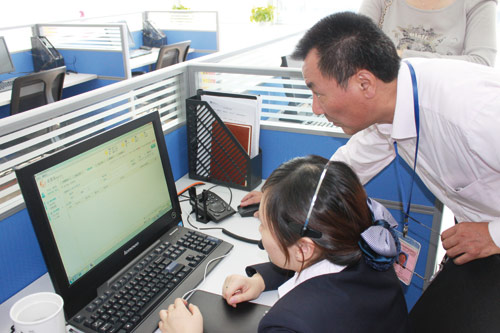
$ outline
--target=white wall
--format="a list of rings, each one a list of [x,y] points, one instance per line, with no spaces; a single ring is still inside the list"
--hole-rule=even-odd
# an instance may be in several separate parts
[[[203,10],[218,11],[220,23],[248,23],[252,7],[259,6],[265,6],[269,3],[278,7],[289,18],[287,23],[298,22],[296,23],[313,22],[330,12],[348,9],[357,10],[361,0],[339,0],[328,2],[321,0],[213,0],[142,0],[138,1],[96,0],[75,1],[59,0],[48,0],[44,1],[36,0],[3,0],[2,9],[0,13],[0,27],[6,27],[24,25],[36,23],[60,21],[78,18],[83,15],[89,17],[102,16],[150,10],[171,10],[174,4],[181,4],[193,10]]]

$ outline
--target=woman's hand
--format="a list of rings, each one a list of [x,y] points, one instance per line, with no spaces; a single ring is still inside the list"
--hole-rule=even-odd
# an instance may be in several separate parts
[[[244,207],[249,205],[254,204],[260,203],[262,196],[262,192],[258,191],[252,191],[245,195],[241,201],[240,205]]]
[[[263,292],[265,288],[265,284],[263,279],[260,274],[256,273],[251,278],[239,275],[231,275],[226,278],[223,286],[222,295],[228,304],[234,307],[236,307],[238,303],[255,299]]]
[[[159,311],[160,317],[159,327],[162,333],[192,333],[203,332],[203,318],[197,306],[192,304],[188,305],[186,301],[178,297],[174,302],[174,304],[169,305],[168,309]]]

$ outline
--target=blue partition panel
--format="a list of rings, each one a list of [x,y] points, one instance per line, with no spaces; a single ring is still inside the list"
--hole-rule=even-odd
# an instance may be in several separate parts
[[[164,31],[167,37],[168,44],[171,44],[187,40],[191,40],[191,48],[202,50],[217,50],[217,34],[214,30],[213,32],[207,31],[171,31],[167,30],[169,31]]]
[[[0,303],[2,303],[16,293],[47,272],[43,257],[26,208],[22,210],[0,221]],[[171,161],[174,178],[176,180],[183,176],[188,172],[187,150],[187,135],[186,127],[184,126],[166,135],[165,138],[169,153],[169,157]]]
[[[60,50],[61,54],[64,58],[67,69],[75,72],[97,74],[101,76],[105,76],[125,78],[123,53],[116,51],[101,51],[79,50]]]
[[[11,296],[28,285],[47,271],[38,243],[26,209],[24,209],[0,222],[0,302],[3,302]]]
[[[90,81],[79,84],[74,86],[68,87],[63,89],[63,93],[62,98],[67,98],[83,93],[117,82],[117,81],[113,80],[95,79]]]
[[[32,57],[30,49],[29,51],[25,51],[16,53],[11,53],[12,62],[13,62],[15,69],[14,73],[0,74],[0,81],[15,77],[22,76],[33,72],[34,70]]]

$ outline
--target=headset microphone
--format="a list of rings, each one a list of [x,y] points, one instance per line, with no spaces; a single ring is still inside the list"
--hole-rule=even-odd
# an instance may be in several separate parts
[[[259,240],[257,244],[258,244],[259,249],[264,250],[265,250],[264,246],[263,245],[262,240]]]

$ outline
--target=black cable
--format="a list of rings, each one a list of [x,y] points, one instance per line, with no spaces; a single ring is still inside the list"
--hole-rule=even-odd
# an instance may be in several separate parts
[[[256,240],[247,238],[233,233],[225,228],[219,227],[206,227],[200,228],[193,225],[190,220],[190,216],[194,211],[190,212],[187,217],[187,222],[193,229],[198,230],[220,230],[226,235],[230,237],[247,243],[259,245],[260,240]],[[187,187],[183,190],[178,193],[178,196],[186,197],[182,194],[192,186],[201,185],[200,183],[196,183]],[[228,204],[230,207],[232,200],[233,196],[232,195],[232,191],[230,187],[227,187],[229,191],[230,195],[230,199]],[[207,191],[209,191],[219,185],[214,185],[209,187]],[[178,202],[184,202],[189,200],[189,198],[186,199]]]
[[[220,227],[209,227],[199,228],[193,225],[190,221],[190,215],[194,212],[192,212],[188,214],[187,219],[188,224],[194,229],[203,231],[204,230],[220,230],[226,235],[232,238],[248,243],[258,245],[260,241],[261,240],[256,240],[247,238],[233,233],[224,228]]]

